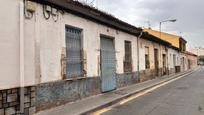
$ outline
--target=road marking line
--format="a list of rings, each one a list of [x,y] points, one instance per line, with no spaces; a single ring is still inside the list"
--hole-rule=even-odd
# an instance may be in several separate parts
[[[90,115],[101,115],[101,114],[106,112],[112,109],[110,108],[105,108],[103,109],[98,111]]]
[[[146,94],[155,90],[159,88],[172,82],[182,78],[188,75],[189,74],[185,74],[179,77],[175,78],[174,78],[170,80],[160,84],[153,87],[149,89],[143,91],[135,95],[121,101],[117,104],[114,105],[100,110],[95,112],[92,114],[90,115],[100,115],[111,110],[111,109],[119,104],[120,105],[126,104],[126,103],[130,102],[130,101],[135,99]]]
[[[182,77],[178,77],[171,80],[163,83],[159,85],[156,85],[156,86],[146,90],[133,96],[123,100],[118,104],[122,105],[128,103],[128,102],[137,98],[146,94],[159,88],[170,83],[179,79],[185,76],[180,76]]]

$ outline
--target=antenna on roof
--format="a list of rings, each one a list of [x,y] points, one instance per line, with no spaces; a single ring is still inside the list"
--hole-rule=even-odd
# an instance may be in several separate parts
[[[151,25],[150,21],[147,21],[148,27],[148,29],[151,29]]]
[[[96,8],[98,8],[99,2],[99,0],[94,0],[96,1],[95,4]]]
[[[86,4],[92,6],[94,6],[94,4],[96,0],[78,0],[78,1]]]

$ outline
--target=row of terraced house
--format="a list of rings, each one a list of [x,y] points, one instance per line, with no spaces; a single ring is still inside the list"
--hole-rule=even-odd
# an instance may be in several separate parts
[[[197,56],[189,52],[186,52],[186,45],[187,41],[182,37],[162,32],[159,38],[159,32],[151,29],[144,29],[136,27],[120,20],[111,15],[89,6],[76,1],[68,0],[0,0],[0,52],[0,72],[1,76],[0,85],[0,114],[20,114],[21,111],[26,115],[33,114],[39,111],[71,102],[91,96],[111,91],[134,84],[142,82],[166,75],[174,74],[188,70],[197,66]]]

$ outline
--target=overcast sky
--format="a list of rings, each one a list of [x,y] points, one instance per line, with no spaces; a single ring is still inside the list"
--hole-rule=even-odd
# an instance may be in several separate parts
[[[188,48],[197,47],[204,47],[204,35],[203,37],[204,31],[204,0],[98,0],[96,3],[98,8],[111,14],[120,19],[136,26],[137,27],[148,27],[150,23],[152,29],[159,30],[159,22],[163,20],[172,19],[177,19],[177,22],[173,23],[170,22],[162,24],[162,31],[179,35],[179,36],[183,36],[188,42]]]

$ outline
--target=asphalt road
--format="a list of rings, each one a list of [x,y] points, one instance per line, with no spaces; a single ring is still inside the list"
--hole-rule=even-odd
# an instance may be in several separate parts
[[[110,110],[102,114],[103,115],[204,115],[204,67],[196,72],[171,83],[161,87],[149,93],[135,99],[123,105],[114,107]]]

